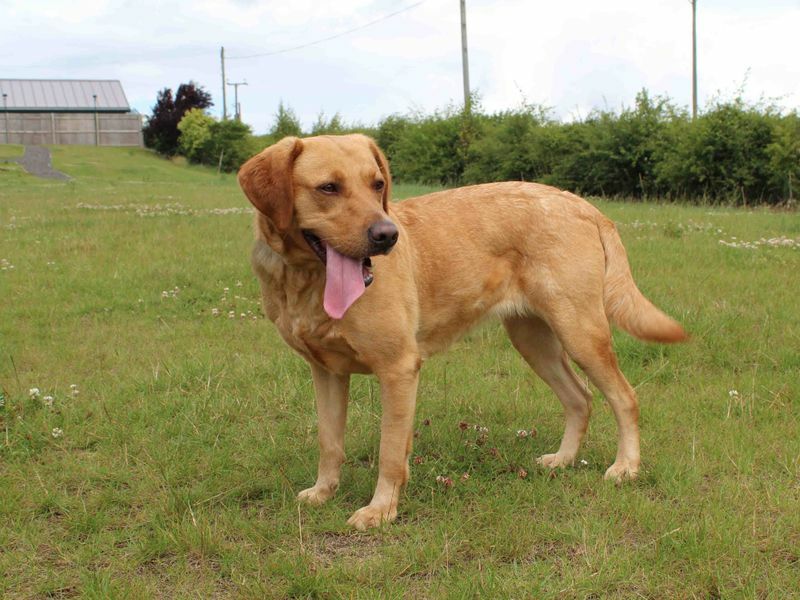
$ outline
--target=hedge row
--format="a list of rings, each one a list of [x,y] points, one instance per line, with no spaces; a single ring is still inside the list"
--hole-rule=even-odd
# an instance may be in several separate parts
[[[665,97],[652,97],[644,90],[637,95],[634,107],[617,111],[595,111],[581,121],[564,123],[556,120],[542,107],[526,104],[515,110],[489,114],[482,111],[476,101],[470,114],[454,106],[428,115],[417,113],[389,116],[374,127],[344,124],[338,114],[328,120],[321,113],[310,132],[304,132],[292,110],[280,104],[272,130],[264,136],[251,136],[247,125],[216,122],[199,111],[192,111],[181,125],[180,149],[192,160],[235,170],[249,155],[287,135],[347,133],[357,131],[373,136],[389,157],[395,180],[402,182],[438,184],[449,186],[508,180],[538,181],[586,195],[647,199],[651,198],[744,204],[792,204],[800,178],[800,114],[782,111],[772,105],[747,103],[740,98],[713,102],[695,120]]]
[[[637,95],[635,106],[618,112],[596,111],[580,122],[564,123],[552,119],[547,111],[533,105],[490,115],[474,109],[470,115],[452,108],[432,115],[391,116],[380,123],[374,134],[390,159],[397,180],[454,185],[507,180],[539,181],[587,195],[642,198],[656,198],[716,202],[780,204],[795,196],[800,173],[800,117],[797,112],[783,113],[773,106],[748,104],[740,99],[714,102],[695,120],[665,98],[652,98],[644,91]]]

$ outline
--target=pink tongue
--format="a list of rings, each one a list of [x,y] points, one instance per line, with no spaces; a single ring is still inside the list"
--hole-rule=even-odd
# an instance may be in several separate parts
[[[348,309],[365,291],[362,268],[362,261],[350,258],[339,253],[330,246],[326,244],[326,280],[323,305],[327,314],[335,319],[341,319]]]

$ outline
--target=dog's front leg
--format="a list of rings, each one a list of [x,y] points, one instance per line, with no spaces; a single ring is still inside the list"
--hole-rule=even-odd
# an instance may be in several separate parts
[[[313,487],[301,491],[298,495],[298,500],[316,505],[324,503],[333,496],[339,484],[341,467],[345,459],[344,442],[349,386],[349,375],[337,375],[311,363],[312,374],[315,391],[318,425],[318,434],[320,451],[317,480]]]
[[[380,381],[382,411],[378,482],[372,499],[368,505],[356,511],[348,521],[349,524],[360,530],[378,526],[383,522],[391,522],[396,518],[399,496],[409,477],[409,468],[408,461],[412,448],[413,426],[420,362],[416,356],[412,356],[388,369],[376,372]]]

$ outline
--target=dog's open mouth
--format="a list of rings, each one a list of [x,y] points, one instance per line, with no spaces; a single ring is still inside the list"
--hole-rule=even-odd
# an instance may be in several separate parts
[[[322,241],[319,237],[307,230],[303,230],[302,234],[310,247],[326,267],[326,277],[323,306],[328,315],[336,319],[341,319],[350,306],[364,293],[366,287],[373,283],[372,263],[369,257],[358,259],[341,254],[336,249]]]
[[[319,237],[307,230],[302,230],[302,234],[309,245],[324,265],[327,265],[327,255],[329,251],[337,252],[323,242]],[[372,263],[370,257],[366,257],[361,260],[362,274],[365,287],[367,287],[373,282],[374,278],[372,270]],[[349,259],[353,261],[358,259]]]

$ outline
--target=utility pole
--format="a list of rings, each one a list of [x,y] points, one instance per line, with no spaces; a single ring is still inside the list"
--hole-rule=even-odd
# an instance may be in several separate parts
[[[225,60],[224,45],[220,52],[221,65],[222,85],[223,112],[222,118],[225,120],[227,119],[226,88],[225,65]]]
[[[697,50],[696,17],[697,0],[690,0],[692,7],[692,88],[692,113],[693,119],[697,119]]]
[[[467,46],[466,8],[464,0],[460,0],[461,20],[462,61],[463,82],[464,94],[464,109],[468,114],[471,109],[471,103],[469,77],[468,53]]]
[[[227,85],[234,87],[235,98],[234,99],[235,102],[234,107],[234,117],[237,121],[241,121],[241,112],[240,105],[238,99],[238,87],[242,85],[248,85],[245,79],[241,82],[227,82]]]

